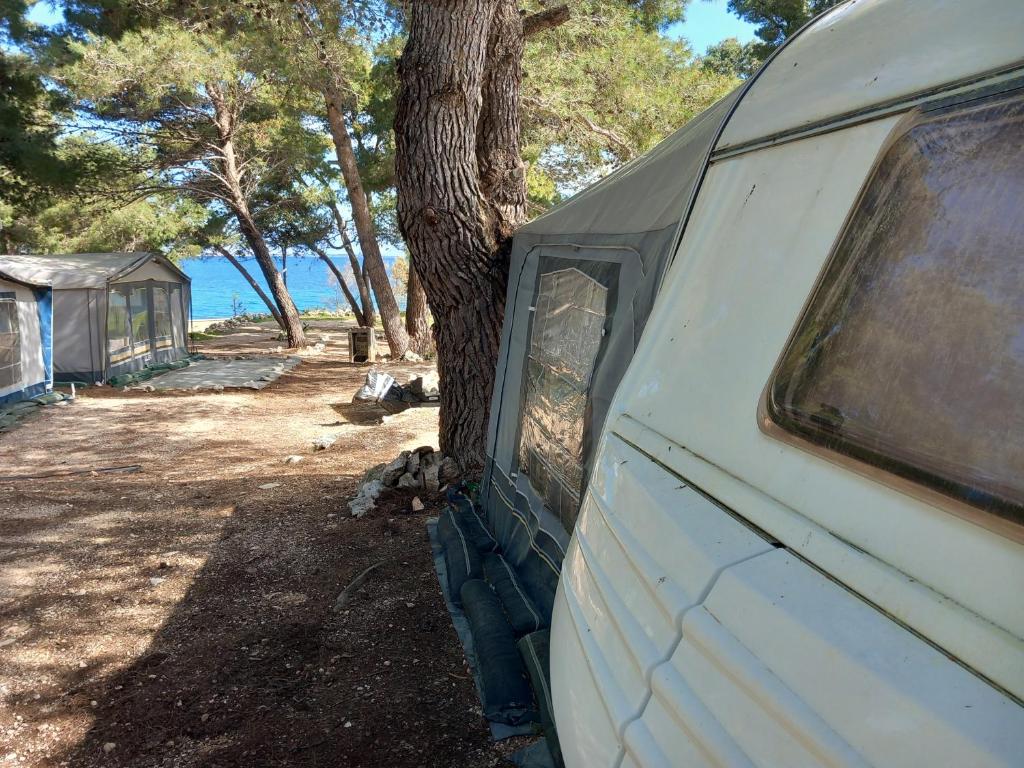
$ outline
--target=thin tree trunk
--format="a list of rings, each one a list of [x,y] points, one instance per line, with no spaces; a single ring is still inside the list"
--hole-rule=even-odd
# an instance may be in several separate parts
[[[213,247],[234,266],[242,275],[266,306],[271,314],[282,330],[286,330],[284,322],[279,311],[272,300],[239,260],[227,249],[219,245]]]
[[[344,119],[341,94],[334,87],[328,87],[325,93],[328,121],[338,161],[346,187],[363,259],[363,265],[373,291],[383,324],[386,337],[393,357],[401,357],[408,349],[409,339],[401,320],[400,312],[379,248],[374,225],[351,142],[351,137]]]
[[[284,283],[281,273],[277,270],[268,247],[243,200],[232,204],[232,210],[239,225],[239,229],[249,245],[268,283],[281,315],[289,347],[294,348],[305,347],[307,343],[299,313]]]
[[[503,313],[507,264],[493,237],[493,222],[479,182],[476,139],[494,0],[455,0],[445,3],[414,2],[409,15],[409,37],[399,64],[400,87],[395,124],[399,224],[427,296],[435,321],[441,395],[440,448],[472,473],[483,468],[485,436]]]
[[[350,262],[361,304],[363,321],[361,324],[368,328],[376,325],[376,309],[373,303],[367,283],[365,272],[358,258],[348,233],[346,223],[340,212],[336,201],[332,199],[331,208],[342,243]]]
[[[406,305],[406,330],[410,339],[410,347],[413,351],[422,356],[432,355],[434,351],[434,346],[429,317],[426,294],[416,270],[410,262],[409,268]]]
[[[314,245],[309,246],[328,267],[331,271],[338,283],[355,317],[357,322],[360,326],[364,325],[364,318],[359,303],[348,287],[344,276],[324,250]]]
[[[303,347],[307,344],[298,311],[274,262],[267,244],[249,209],[241,184],[242,177],[239,169],[234,146],[234,118],[217,83],[207,83],[206,88],[215,109],[215,123],[219,134],[220,164],[228,199],[228,204],[239,225],[239,229],[249,246],[266,279],[282,319],[289,346],[293,348]]]
[[[287,287],[288,283],[287,262],[288,255],[288,251],[286,246],[281,246],[282,267],[281,271],[282,277],[285,287]]]

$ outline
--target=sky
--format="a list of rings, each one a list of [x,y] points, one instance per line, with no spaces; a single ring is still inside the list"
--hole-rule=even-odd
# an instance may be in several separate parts
[[[730,37],[737,37],[742,43],[754,39],[754,26],[739,19],[727,10],[727,0],[691,0],[684,22],[670,26],[667,34],[672,37],[685,37],[691,44],[695,54],[704,54],[708,46]],[[32,9],[29,18],[35,22],[50,25],[59,21],[61,17],[59,11],[55,12],[45,1],[37,3]]]
[[[727,8],[727,0],[691,0],[686,12],[685,19],[682,23],[672,25],[666,33],[672,37],[683,37],[689,41],[695,54],[703,55],[709,46],[727,38],[736,37],[742,43],[748,42],[754,39],[755,27],[730,13]]]

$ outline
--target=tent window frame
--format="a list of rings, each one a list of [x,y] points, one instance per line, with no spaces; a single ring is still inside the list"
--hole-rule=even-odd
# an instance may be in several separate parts
[[[758,410],[758,422],[763,433],[804,450],[1018,541],[1024,541],[1024,506],[987,486],[984,478],[975,483],[965,481],[963,473],[941,468],[939,464],[886,452],[885,443],[848,430],[841,402],[835,416],[798,418],[789,406],[779,405],[780,390],[800,368],[800,350],[806,348],[808,332],[825,318],[838,323],[812,351],[844,334],[851,336],[850,296],[873,289],[860,304],[870,307],[878,292],[879,279],[874,272],[862,274],[861,264],[882,263],[880,253],[892,252],[882,247],[859,252],[854,241],[866,232],[882,232],[883,222],[873,221],[870,212],[887,209],[885,202],[908,192],[884,175],[897,162],[910,162],[897,154],[929,139],[913,131],[939,125],[943,118],[962,118],[970,131],[969,116],[983,110],[1024,105],[1024,90],[1018,90],[956,100],[945,100],[931,109],[913,111],[895,127],[872,166],[762,394]],[[970,247],[972,232],[960,230],[959,248]],[[984,466],[975,469],[982,479],[988,472]],[[837,294],[846,297],[840,307],[835,307]]]
[[[608,325],[615,313],[616,291],[576,266],[567,265],[537,272],[536,306],[530,309],[530,323],[525,357],[515,453],[519,473],[528,479],[533,490],[568,531],[572,529],[578,514],[586,477],[585,451],[587,436],[587,416],[594,373],[601,357],[608,331]],[[576,390],[577,397],[582,400],[583,410],[580,415],[579,456],[575,455],[563,443],[528,414],[533,381],[528,370],[533,366],[546,369],[551,368],[535,352],[544,350],[538,344],[538,332],[543,336],[544,328],[538,329],[538,321],[542,320],[542,303],[549,298],[543,291],[544,279],[568,273],[575,273],[601,291],[603,302],[600,325],[601,332],[592,354],[586,361],[576,361],[578,372],[585,373],[584,380],[578,382],[570,380],[552,369],[548,372],[566,388]],[[532,425],[532,431],[540,434],[565,458],[579,465],[581,475],[579,487],[568,488],[563,480],[568,480],[552,468],[551,457],[546,461],[538,450],[536,440],[530,441],[528,423]],[[581,307],[586,313],[591,310]]]
[[[130,289],[126,289],[119,286],[113,286],[108,290],[106,332],[107,348],[107,357],[110,364],[117,364],[131,359],[133,352],[132,328],[130,308]],[[126,343],[116,348],[111,348],[110,323],[111,305],[110,298],[115,295],[124,302],[125,333],[119,337],[114,337],[123,339]]]
[[[152,316],[152,297],[149,284],[144,283],[130,283],[125,285],[129,298],[129,310],[132,344],[132,357],[144,357],[153,353]],[[137,325],[136,308],[134,298],[139,291],[145,298],[145,307],[138,315],[138,319],[144,319],[144,325]],[[140,329],[144,331],[144,335],[137,336],[136,332]]]
[[[22,359],[21,349],[22,345],[22,336],[18,311],[18,303],[16,297],[2,296],[0,300],[0,327],[8,330],[0,330],[0,348],[2,352],[0,358],[0,390],[20,386],[23,380]],[[4,360],[9,356],[10,361]]]
[[[155,349],[160,350],[174,347],[170,284],[161,283],[151,286],[151,295],[152,319],[154,331],[153,340]],[[163,302],[159,298],[161,293],[163,297]]]

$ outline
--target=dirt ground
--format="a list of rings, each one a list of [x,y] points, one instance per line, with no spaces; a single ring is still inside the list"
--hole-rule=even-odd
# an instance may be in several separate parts
[[[168,394],[87,389],[71,405],[46,407],[0,438],[0,476],[66,468],[142,464],[141,473],[89,474],[32,480],[0,480],[0,766],[498,766],[515,744],[493,744],[439,591],[425,530],[425,517],[438,512],[438,500],[425,498],[426,512],[409,513],[411,496],[391,495],[362,520],[349,517],[347,503],[365,469],[407,448],[436,443],[437,410],[414,408],[375,428],[344,423],[331,404],[348,403],[368,369],[350,363],[337,323],[315,323],[314,336],[326,334],[327,349],[262,391]],[[202,352],[222,354],[265,351],[280,344],[264,329],[252,328],[201,344]],[[332,608],[340,592],[358,573],[382,562],[342,612]],[[383,366],[401,381],[429,364]],[[311,441],[324,434],[338,438],[330,449],[314,453]],[[297,464],[283,463],[290,453],[305,457]]]

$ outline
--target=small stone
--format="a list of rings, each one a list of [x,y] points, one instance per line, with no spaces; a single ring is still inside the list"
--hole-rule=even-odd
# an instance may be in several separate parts
[[[411,453],[407,451],[403,451],[398,457],[385,466],[380,478],[382,484],[389,487],[393,487],[405,472],[406,464]]]
[[[424,510],[424,505],[418,496],[412,499],[411,504],[411,508],[413,512],[420,512]]]
[[[150,584],[155,587],[161,584],[167,580],[163,577],[152,577],[148,580]]]
[[[103,744],[103,749],[104,753],[109,754],[115,750],[118,745],[114,742],[107,742]]]
[[[406,463],[406,473],[415,475],[419,472],[421,457],[419,453],[413,452],[409,456]]]
[[[95,700],[91,700],[90,702],[90,706],[94,708],[98,707],[98,701]]]
[[[418,489],[422,487],[421,480],[412,474],[407,472],[400,477],[397,484],[397,487],[403,489]]]
[[[423,478],[424,486],[428,492],[437,492],[440,487],[440,483],[439,476],[442,463],[440,455],[436,453],[431,453],[423,456],[421,463],[421,470]]]
[[[84,661],[80,661],[78,665],[79,668],[84,669],[87,667],[87,663]]]
[[[327,435],[322,435],[313,440],[313,446],[314,450],[325,450],[332,446],[336,442],[337,438],[335,436]]]
[[[344,728],[348,728],[352,727],[353,723],[350,721],[346,721],[344,725]]]
[[[268,483],[257,486],[259,490],[268,490],[279,487],[282,483]]]
[[[303,461],[304,457],[300,455],[290,455],[284,458],[284,463],[289,464],[296,464]]]
[[[447,485],[456,482],[461,475],[461,470],[457,462],[451,457],[444,457],[440,464],[439,475],[439,482],[443,485]]]
[[[209,718],[209,714],[204,712],[201,716],[201,722],[207,722]]]

